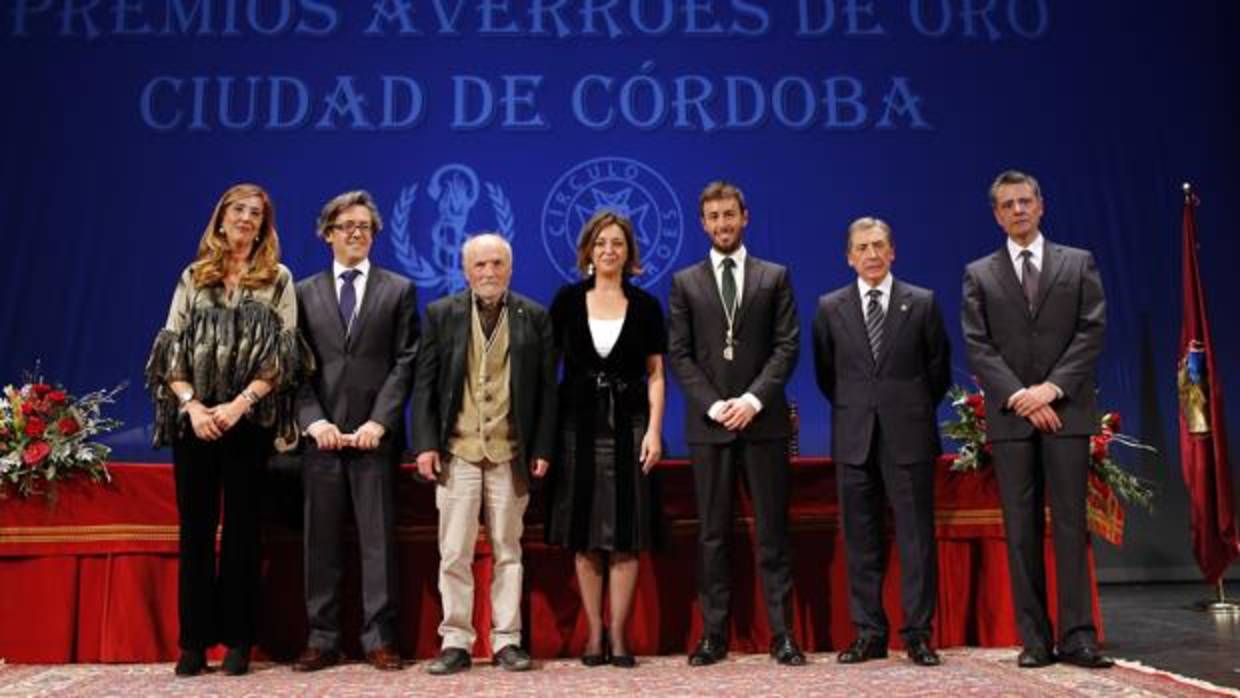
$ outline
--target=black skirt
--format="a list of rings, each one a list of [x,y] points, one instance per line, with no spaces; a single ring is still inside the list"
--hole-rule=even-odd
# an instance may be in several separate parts
[[[630,433],[619,438],[631,438],[631,447],[617,448],[616,437],[603,413],[595,424],[592,453],[585,458],[579,457],[580,446],[576,426],[568,422],[560,432],[559,455],[552,469],[546,532],[547,543],[579,551],[635,552],[659,548],[662,540],[662,513],[657,469],[648,474],[641,473],[640,448],[647,424],[643,417],[635,419]],[[626,463],[617,463],[616,451],[633,453]]]

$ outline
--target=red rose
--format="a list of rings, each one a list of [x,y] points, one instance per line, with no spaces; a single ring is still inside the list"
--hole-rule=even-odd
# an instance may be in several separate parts
[[[1117,412],[1112,412],[1105,415],[1107,426],[1110,430],[1117,432],[1121,430],[1121,415]]]
[[[52,386],[44,383],[36,383],[31,386],[31,389],[37,397],[43,397],[52,391]]]
[[[61,390],[53,390],[47,394],[47,400],[52,404],[58,405],[63,404],[66,400],[67,396],[65,392]]]
[[[64,436],[71,436],[80,430],[80,426],[76,419],[71,416],[64,416],[57,421],[57,428]]]
[[[24,431],[26,436],[38,439],[43,435],[46,429],[46,422],[38,416],[31,416],[26,423]]]
[[[35,405],[31,402],[27,400],[21,403],[21,412],[23,415],[28,417],[35,413]]]
[[[1102,461],[1108,456],[1109,444],[1109,439],[1098,435],[1090,436],[1091,458],[1096,461]]]
[[[23,453],[23,460],[27,465],[32,467],[37,465],[47,457],[51,450],[50,445],[45,442],[40,440],[36,440],[27,445]]]

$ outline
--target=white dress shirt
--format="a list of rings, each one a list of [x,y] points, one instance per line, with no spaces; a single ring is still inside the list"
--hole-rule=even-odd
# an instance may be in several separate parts
[[[857,280],[858,289],[861,297],[863,311],[863,315],[868,312],[869,296],[869,292],[873,289],[879,290],[882,294],[877,298],[885,317],[888,309],[893,286],[893,277],[889,272],[877,286],[872,286],[866,281],[859,276]],[[865,319],[868,321],[868,315]]]
[[[736,300],[738,308],[743,295],[744,281],[744,263],[747,255],[745,247],[741,245],[738,249],[729,255],[725,255],[712,248],[709,253],[717,289],[719,289],[721,302],[722,303],[723,260],[729,257],[735,261],[733,272],[736,283]]]
[[[1043,269],[1044,238],[1039,231],[1032,242],[1026,247],[1021,247],[1009,237],[1007,241],[1007,249],[1012,260],[1018,281],[1023,282],[1023,263],[1022,252],[1027,249],[1031,252],[1030,262],[1039,273]]]

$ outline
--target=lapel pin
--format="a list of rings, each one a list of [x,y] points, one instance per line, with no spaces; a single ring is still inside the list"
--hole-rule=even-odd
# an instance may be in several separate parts
[[[903,302],[900,306],[900,311],[903,312],[907,312],[908,308],[908,304],[904,303]]]

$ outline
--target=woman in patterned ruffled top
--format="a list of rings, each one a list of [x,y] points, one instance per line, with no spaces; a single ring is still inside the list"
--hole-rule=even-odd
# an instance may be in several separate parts
[[[279,246],[272,204],[266,192],[256,185],[240,184],[228,189],[218,201],[200,241],[196,259],[180,276],[165,325],[158,335],[146,367],[146,384],[155,402],[154,446],[172,445],[179,519],[179,643],[182,651],[175,673],[189,677],[205,670],[205,649],[219,642],[228,646],[223,671],[233,675],[246,673],[255,633],[255,609],[260,555],[258,521],[261,474],[273,447],[292,447],[297,437],[293,411],[294,388],[314,361],[297,333],[295,292],[291,272],[279,262]],[[223,532],[217,573],[215,543],[222,493]]]

